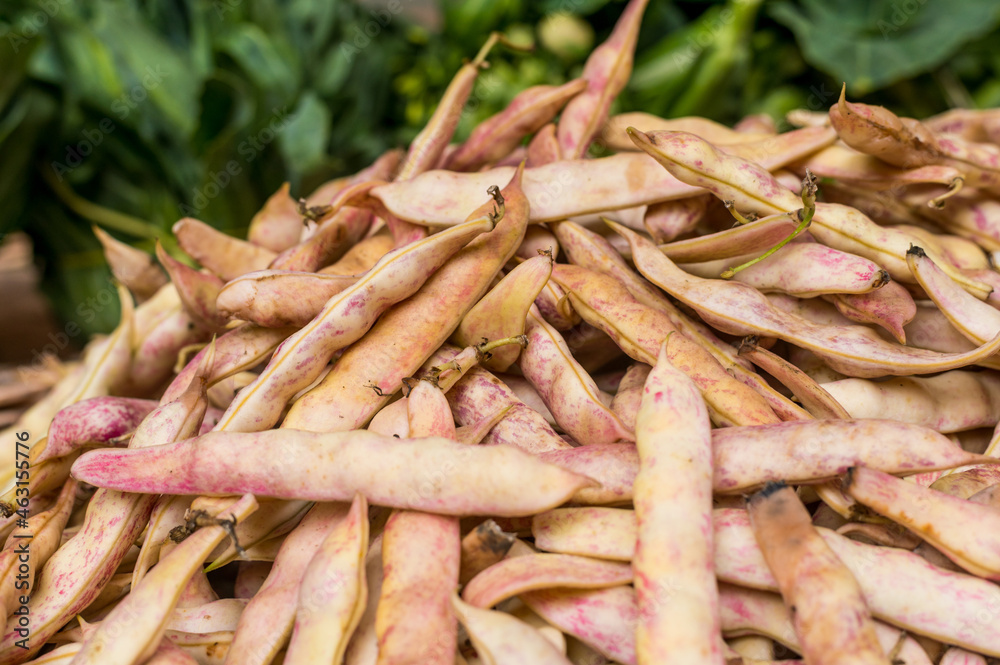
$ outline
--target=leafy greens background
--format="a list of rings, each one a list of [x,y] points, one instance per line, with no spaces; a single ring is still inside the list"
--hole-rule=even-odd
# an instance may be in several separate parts
[[[266,198],[287,180],[297,196],[328,179],[363,167],[387,148],[404,145],[421,129],[462,60],[473,56],[491,30],[503,30],[515,41],[536,43],[533,53],[495,49],[459,128],[459,139],[529,85],[561,83],[579,74],[588,51],[606,37],[625,3],[601,0],[0,0],[0,235],[23,228],[34,240],[45,288],[59,315],[91,332],[107,331],[117,322],[118,310],[108,306],[91,321],[76,320],[77,305],[108,285],[110,276],[89,226],[96,224],[147,250],[187,213],[239,236]],[[906,115],[922,117],[956,106],[1000,106],[999,4],[991,0],[810,0],[699,2],[651,0],[643,25],[633,78],[614,111],[642,110],[668,117],[695,114],[730,123],[749,113],[769,113],[778,120],[791,108],[827,109],[845,80],[852,98],[886,105]]]

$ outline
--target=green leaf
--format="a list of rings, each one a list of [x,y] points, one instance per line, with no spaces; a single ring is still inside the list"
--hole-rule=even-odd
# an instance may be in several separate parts
[[[609,0],[576,0],[570,3],[565,0],[544,0],[540,5],[540,9],[545,13],[568,12],[576,15],[587,16],[596,12],[608,4]]]
[[[0,162],[0,236],[25,224],[22,213],[30,204],[29,180],[34,174],[35,150],[40,137],[45,135],[44,131],[58,110],[56,104],[47,96],[36,90],[30,90],[18,97],[0,121],[0,154],[4,155]]]
[[[48,202],[39,202],[31,214],[31,223],[25,227],[35,244],[37,250],[47,256],[58,256],[58,261],[43,262],[43,290],[52,302],[60,319],[65,322],[73,322],[82,330],[81,345],[91,334],[110,331],[117,325],[120,317],[120,306],[112,277],[99,244],[89,227],[74,223],[56,206]]]
[[[48,63],[49,70],[33,69],[33,75],[47,81],[45,74],[60,77],[52,82],[65,85],[67,94],[102,110],[109,111],[112,103],[123,94],[125,87],[110,44],[100,39],[86,23],[75,17],[57,13],[52,20],[53,28],[49,33],[58,63]],[[38,53],[41,56],[51,54]]]
[[[864,3],[832,3],[821,0],[801,0],[801,6],[786,2],[769,5],[771,16],[794,32],[806,60],[813,66],[830,74],[838,81],[845,81],[853,94],[862,95],[907,78],[932,70],[943,63],[966,43],[991,31],[1000,23],[1000,5],[993,0],[953,0],[949,2],[931,2],[927,0],[875,0]]]
[[[173,134],[177,138],[189,136],[195,129],[199,110],[197,105],[202,79],[195,74],[191,61],[186,52],[176,51],[167,43],[133,10],[127,10],[118,3],[111,5],[101,3],[105,13],[92,23],[96,37],[111,48],[124,85],[123,92],[112,102],[111,113],[121,121],[137,128],[141,135],[152,138],[157,132]]]
[[[236,61],[245,75],[259,89],[265,94],[269,104],[285,103],[292,97],[299,84],[300,72],[296,70],[264,30],[257,25],[242,23],[234,27],[221,44],[222,49]]]
[[[4,111],[13,93],[23,81],[27,73],[29,59],[34,51],[40,44],[40,40],[32,40],[15,48],[0,47],[0,114]]]
[[[331,114],[326,105],[312,91],[305,94],[293,114],[280,132],[278,146],[290,171],[299,174],[308,172],[322,163],[326,154],[329,141],[329,130]]]

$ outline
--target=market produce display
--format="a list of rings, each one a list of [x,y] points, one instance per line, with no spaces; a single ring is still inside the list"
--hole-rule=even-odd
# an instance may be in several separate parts
[[[16,457],[2,472],[0,603],[8,620],[0,642],[0,663],[442,664],[981,663],[1000,655],[1000,501],[1000,378],[1000,272],[998,113],[956,110],[922,122],[840,97],[827,112],[799,111],[782,134],[767,117],[750,116],[733,128],[695,117],[609,116],[611,104],[629,79],[646,0],[630,0],[608,40],[593,50],[580,77],[561,86],[532,86],[458,145],[452,139],[476,79],[505,38],[495,33],[455,77],[426,127],[410,145],[297,201],[283,186],[253,218],[244,241],[192,218],[178,220],[171,240],[202,267],[194,268],[158,247],[154,257],[97,232],[120,288],[122,320],[110,335],[92,340],[80,361],[25,373],[0,398],[34,403],[2,435]],[[614,154],[588,156],[597,139]]]

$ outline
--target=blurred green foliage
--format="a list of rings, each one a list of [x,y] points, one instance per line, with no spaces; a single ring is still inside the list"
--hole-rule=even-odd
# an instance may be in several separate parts
[[[491,30],[502,30],[516,41],[537,43],[532,53],[495,49],[457,130],[459,139],[529,85],[561,83],[580,74],[588,51],[607,36],[625,3],[611,0],[0,0],[0,234],[23,228],[32,236],[44,271],[46,289],[64,320],[75,320],[76,305],[107,286],[110,277],[89,227],[93,222],[148,250],[182,215],[196,216],[230,233],[242,234],[252,215],[285,180],[301,195],[330,178],[357,170],[388,148],[404,145],[421,129],[462,60],[474,55]],[[1000,51],[996,47],[1000,5],[990,0],[875,0],[813,0],[689,2],[651,0],[642,28],[633,78],[613,110],[642,110],[667,117],[695,114],[731,123],[749,113],[769,113],[777,119],[796,106],[824,111],[835,99],[843,80],[854,99],[884,104],[917,118],[955,106],[1000,106]],[[88,332],[110,330],[119,314],[109,308],[93,321],[75,321]]]

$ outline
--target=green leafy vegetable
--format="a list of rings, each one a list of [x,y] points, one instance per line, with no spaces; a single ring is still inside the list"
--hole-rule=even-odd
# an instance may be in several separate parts
[[[807,62],[837,79],[847,82],[849,91],[855,95],[862,95],[940,66],[966,43],[993,31],[1000,22],[1000,5],[990,0],[955,0],[948,2],[931,2],[927,0],[878,0],[871,2],[832,3],[821,0],[801,0],[801,7],[785,2],[773,5],[770,10],[775,19],[793,30]]]

